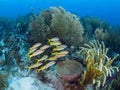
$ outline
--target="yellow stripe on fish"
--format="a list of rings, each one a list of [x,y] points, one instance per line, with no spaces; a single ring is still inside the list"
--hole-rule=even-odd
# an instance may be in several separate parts
[[[40,50],[44,50],[50,47],[49,45],[45,45],[41,47]]]
[[[33,53],[27,56],[30,58],[31,58],[38,55],[42,54],[44,51],[45,50],[38,50]]]
[[[64,55],[59,55],[52,57],[48,58],[47,60],[53,61],[58,59],[59,58],[66,56],[67,55],[62,54]]]
[[[57,37],[53,37],[55,38],[48,39],[48,42],[54,42],[59,41],[59,38]]]
[[[39,59],[37,59],[37,62],[39,62],[47,59],[48,57],[48,55],[45,55]]]
[[[57,46],[52,50],[55,51],[59,51],[63,50],[68,46],[64,45],[59,45],[61,46]]]
[[[58,59],[57,56],[52,56],[54,57],[51,57],[45,60],[48,60],[53,61]]]
[[[33,45],[30,49],[31,50],[36,48],[42,45],[41,43],[37,43]]]
[[[55,41],[57,42],[50,42],[50,46],[56,46],[61,45],[61,42],[59,41]]]
[[[32,54],[33,52],[37,50],[37,48],[33,48],[35,49],[30,49],[28,53],[28,55]]]
[[[66,55],[70,52],[66,51],[62,51],[58,52],[53,52],[52,55]]]
[[[48,63],[44,66],[43,66],[39,69],[37,69],[37,72],[43,71],[44,70],[55,64],[56,62],[53,61]]]
[[[29,70],[35,68],[36,68],[42,65],[42,63],[36,63],[28,67]]]

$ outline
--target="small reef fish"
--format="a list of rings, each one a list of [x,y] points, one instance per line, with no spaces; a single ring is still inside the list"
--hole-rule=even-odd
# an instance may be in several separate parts
[[[70,52],[66,51],[63,51],[59,52],[53,52],[52,55],[66,55]]]
[[[58,58],[66,56],[66,54],[56,54],[56,55],[45,60],[49,60],[53,61],[58,59]]]
[[[57,47],[52,50],[54,51],[59,51],[63,50],[68,46],[64,45],[59,45],[61,46],[55,46]]]
[[[40,50],[44,50],[50,47],[49,45],[45,45],[41,47]]]
[[[53,37],[55,38],[48,39],[48,42],[54,42],[59,41],[59,38],[57,37]]]
[[[57,58],[63,57],[67,55],[65,54],[60,54],[62,55],[57,55]]]
[[[37,62],[39,62],[47,59],[48,57],[48,55],[45,55],[39,59],[37,59]]]
[[[55,64],[56,62],[53,61],[48,63],[44,66],[43,66],[39,69],[37,69],[37,72],[43,71],[44,70]]]
[[[61,45],[61,42],[59,41],[55,41],[57,42],[50,42],[50,46],[56,46]]]
[[[39,50],[41,49],[38,50],[31,54],[28,54],[28,57],[31,58],[38,55],[43,53],[45,51],[43,50]]]
[[[37,48],[32,48],[34,49],[29,50],[28,55],[32,54],[33,52],[37,50]]]
[[[41,43],[37,43],[31,47],[30,50],[34,49],[42,45]]]
[[[36,63],[28,67],[29,70],[35,68],[36,68],[42,65],[42,63]]]
[[[60,55],[65,55],[69,53],[68,51],[62,51],[56,54]]]
[[[53,61],[58,59],[58,57],[56,56],[54,56],[47,59],[48,60]]]

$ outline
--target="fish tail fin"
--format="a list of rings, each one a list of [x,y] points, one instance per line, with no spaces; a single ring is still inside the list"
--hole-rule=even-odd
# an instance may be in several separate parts
[[[50,39],[48,39],[48,42],[50,42]]]
[[[48,59],[45,60],[45,61],[46,62]]]
[[[28,56],[31,60],[31,56],[28,52]]]
[[[27,67],[30,72],[31,68],[30,65],[29,67]]]
[[[33,47],[29,48],[29,51],[33,50],[32,49],[32,48]]]
[[[39,63],[41,61],[39,60],[38,59],[36,63]]]
[[[51,51],[54,52],[56,51],[55,48]]]
[[[42,71],[43,71],[41,67],[40,69],[37,69],[37,71],[38,73]]]
[[[52,47],[52,43],[50,41],[49,45],[50,43],[50,47]]]

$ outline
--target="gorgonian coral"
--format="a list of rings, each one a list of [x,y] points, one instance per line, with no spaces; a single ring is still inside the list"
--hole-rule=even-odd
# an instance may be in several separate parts
[[[90,44],[85,44],[85,47],[81,47],[80,53],[84,54],[83,55],[84,61],[86,63],[86,67],[87,66],[85,71],[84,72],[84,73],[81,84],[86,85],[90,83],[97,84],[97,87],[100,87],[101,83],[103,87],[104,86],[106,81],[107,76],[112,76],[112,74],[116,71],[114,70],[119,71],[118,67],[114,66],[111,65],[114,60],[119,56],[118,54],[112,58],[110,58],[107,56],[108,50],[109,49],[105,47],[104,42],[94,41],[95,42],[90,42]]]
[[[52,7],[48,10],[46,10],[42,12],[42,13],[37,16],[37,15],[33,17],[33,19],[30,24],[30,28],[28,36],[29,38],[29,42],[46,42],[47,40],[47,38],[55,37],[59,37],[63,43],[64,42],[67,45],[71,45],[80,46],[82,41],[83,41],[83,36],[82,36],[84,32],[84,30],[81,23],[80,23],[79,19],[80,18],[73,14],[72,14],[64,9],[65,8],[60,7],[56,8],[58,7]]]
[[[52,12],[51,16],[52,15],[51,25],[50,25],[52,33],[56,34],[57,36],[61,38],[64,42],[70,45],[75,45],[79,46],[78,45],[80,46],[83,39],[82,36],[84,32],[84,30],[81,23],[80,23],[79,19],[76,15],[72,14],[64,9],[65,8],[60,7],[56,8],[57,7],[51,7],[50,10]]]

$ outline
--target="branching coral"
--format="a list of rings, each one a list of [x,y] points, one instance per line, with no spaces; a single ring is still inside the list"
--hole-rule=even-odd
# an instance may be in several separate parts
[[[109,30],[110,28],[110,27],[107,22],[101,20],[95,17],[81,17],[80,20],[84,28],[84,36],[86,37],[87,41],[91,40],[93,37],[94,39],[93,34],[97,28],[102,28],[104,30]]]
[[[84,85],[86,85],[92,82],[93,82],[93,84],[97,83],[98,84],[97,87],[100,87],[101,83],[103,87],[106,81],[106,77],[109,76],[107,75],[112,76],[112,72],[113,74],[115,70],[119,71],[119,69],[115,66],[113,66],[111,65],[114,60],[119,56],[118,54],[112,58],[112,59],[107,56],[108,50],[108,48],[105,48],[104,42],[94,41],[95,42],[90,42],[90,46],[89,44],[85,44],[86,47],[81,47],[80,53],[84,54],[83,55],[84,60],[87,65],[86,71],[84,71],[84,76],[83,74],[82,82],[80,82]]]
[[[97,40],[103,41],[107,41],[109,37],[109,33],[105,30],[102,28],[97,28],[94,33],[96,34],[94,35]]]
[[[102,71],[99,70],[95,68],[94,60],[88,60],[87,62],[87,66],[85,71],[84,72],[84,76],[83,74],[82,81],[80,83],[81,85],[88,86],[86,85],[93,83],[91,82],[95,83],[95,79],[98,83],[98,87],[100,83],[99,78],[102,74],[103,75]]]

